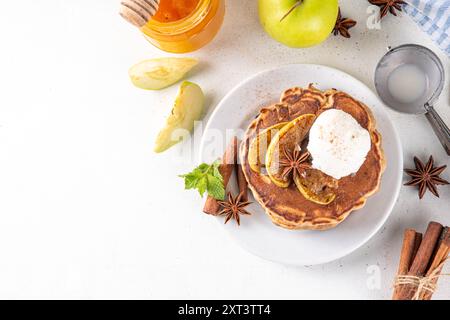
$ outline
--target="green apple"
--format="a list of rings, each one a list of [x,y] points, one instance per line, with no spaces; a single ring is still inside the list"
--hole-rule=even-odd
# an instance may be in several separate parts
[[[324,41],[331,33],[335,25],[338,13],[338,0],[259,0],[259,15],[261,23],[268,34],[276,40],[290,47],[308,47],[316,45]]]

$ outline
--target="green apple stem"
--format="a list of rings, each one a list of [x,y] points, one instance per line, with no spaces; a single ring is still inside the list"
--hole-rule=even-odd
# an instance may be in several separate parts
[[[303,0],[297,0],[295,4],[287,11],[289,12],[286,12],[280,20],[281,23],[290,13],[291,13],[298,7],[303,3]]]

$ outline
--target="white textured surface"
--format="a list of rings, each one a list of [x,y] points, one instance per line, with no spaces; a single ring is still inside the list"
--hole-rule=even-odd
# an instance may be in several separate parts
[[[195,192],[185,192],[177,175],[190,170],[193,164],[189,161],[178,161],[176,148],[162,155],[152,154],[153,141],[169,110],[177,87],[154,93],[133,88],[127,77],[128,67],[142,59],[167,55],[153,48],[117,15],[117,4],[110,0],[89,1],[26,0],[4,2],[0,16],[2,47],[0,54],[0,224],[0,298],[329,298],[388,299],[391,293],[391,282],[397,266],[403,228],[412,227],[423,230],[431,218],[450,225],[450,187],[440,187],[441,199],[427,195],[420,203],[413,188],[403,188],[393,213],[382,230],[365,246],[344,259],[322,266],[295,268],[269,263],[247,253],[229,239],[221,226],[201,212],[202,203]],[[288,49],[267,38],[257,22],[256,1],[228,0],[225,25],[213,44],[188,56],[198,57],[204,63],[190,79],[200,84],[208,96],[209,112],[235,84],[256,72],[286,63],[318,63],[341,69],[373,87],[372,78],[375,65],[388,47],[410,42],[426,45],[443,59],[448,79],[449,61],[406,15],[400,18],[390,16],[384,20],[381,31],[366,29],[366,1],[341,1],[342,13],[359,21],[350,40],[332,37],[318,47],[301,50]],[[424,117],[402,115],[389,111],[398,128],[403,143],[405,164],[411,168],[414,153],[423,158],[432,153],[438,163],[450,163]],[[449,87],[447,80],[443,94],[436,108],[450,124]],[[379,290],[366,285],[372,266],[379,266],[381,278]],[[442,280],[437,298],[450,298],[450,285]],[[443,177],[450,178],[449,169]]]
[[[337,179],[356,173],[364,162],[371,145],[371,140],[369,132],[365,129],[349,114],[341,110],[333,109],[324,112],[318,117],[311,128],[309,138],[308,149],[311,153],[313,160],[312,164],[314,168],[318,169],[329,175]]]

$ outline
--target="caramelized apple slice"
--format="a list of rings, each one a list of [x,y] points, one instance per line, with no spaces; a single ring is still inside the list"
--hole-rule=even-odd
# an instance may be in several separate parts
[[[255,172],[260,173],[261,171],[261,167],[265,167],[265,159],[268,146],[270,143],[273,136],[283,127],[288,123],[286,122],[281,122],[266,129],[260,132],[251,142],[249,148],[248,157],[248,161],[251,169]]]
[[[300,145],[307,135],[315,119],[315,114],[305,114],[298,117],[287,124],[273,137],[269,145],[266,155],[266,168],[269,176],[273,183],[280,187],[288,188],[290,181],[282,177],[283,168],[280,166],[279,161],[284,157],[283,150],[287,150],[292,151]]]
[[[305,198],[311,201],[322,205],[326,205],[332,202],[336,197],[335,190],[338,185],[338,180],[331,177],[318,170],[314,169],[307,169],[303,174],[298,176],[294,176],[294,182],[298,189]]]

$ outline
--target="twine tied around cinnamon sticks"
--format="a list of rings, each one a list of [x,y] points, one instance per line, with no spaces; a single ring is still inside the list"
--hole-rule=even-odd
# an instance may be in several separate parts
[[[435,291],[437,287],[437,279],[442,276],[450,276],[450,274],[439,274],[448,258],[447,258],[439,264],[430,274],[429,276],[419,277],[420,276],[401,275],[397,275],[395,280],[394,287],[398,287],[404,285],[409,285],[415,288],[415,293],[411,300],[419,300],[426,294],[432,295]]]

